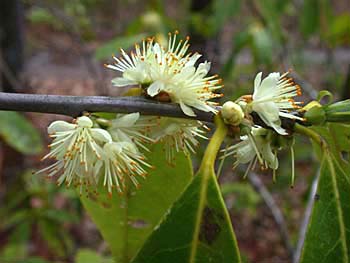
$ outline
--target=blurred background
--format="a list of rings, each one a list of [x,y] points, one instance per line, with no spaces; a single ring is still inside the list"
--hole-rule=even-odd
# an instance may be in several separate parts
[[[184,0],[180,1],[100,0],[56,0],[36,1],[3,0],[0,4],[0,90],[6,92],[76,95],[120,95],[124,89],[112,88],[109,81],[117,74],[104,68],[103,64],[111,61],[111,54],[118,55],[120,47],[129,50],[135,43],[148,36],[153,36],[166,43],[167,33],[179,30],[182,37],[190,35],[192,44],[189,50],[203,53],[203,60],[212,61],[212,74],[218,73],[224,80],[225,99],[234,99],[241,95],[252,93],[255,73],[292,70],[291,75],[304,91],[302,100],[306,102],[316,98],[319,90],[326,89],[334,93],[337,100],[350,98],[350,2],[346,0],[263,0]],[[39,159],[46,151],[48,140],[45,129],[51,121],[68,117],[32,113],[20,114],[12,112],[0,112],[0,262],[44,263],[49,262],[111,262],[106,245],[93,224],[84,211],[74,190],[56,186],[54,182],[31,173],[42,166]],[[222,188],[245,262],[292,262],[292,247],[296,246],[311,188],[317,174],[317,166],[308,141],[302,138],[296,141],[295,149],[297,177],[295,187],[290,187],[291,164],[289,152],[282,154],[276,183],[272,182],[271,172],[267,171],[254,173],[247,179],[242,179],[245,168],[233,172],[231,168],[232,160],[226,160],[220,178]],[[198,161],[204,149],[200,149],[194,161]]]

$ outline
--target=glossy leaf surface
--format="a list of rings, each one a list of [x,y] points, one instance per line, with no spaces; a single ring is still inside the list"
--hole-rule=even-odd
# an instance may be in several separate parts
[[[146,154],[148,162],[157,167],[153,170],[150,170],[146,179],[138,179],[141,184],[141,188],[137,190],[132,188],[129,193],[120,196],[115,192],[110,199],[105,188],[100,187],[98,195],[90,193],[88,199],[84,194],[81,199],[87,211],[101,232],[102,236],[107,242],[117,262],[130,262],[131,259],[141,247],[154,228],[160,221],[162,217],[168,210],[172,204],[181,194],[192,178],[192,170],[191,161],[183,154],[177,154],[174,163],[177,165],[171,166],[166,163],[165,156],[162,145],[158,144],[151,147],[150,152]]]
[[[25,154],[35,154],[40,152],[43,147],[41,138],[39,133],[28,120],[17,112],[5,111],[0,111],[0,137],[9,145],[18,151]]]
[[[132,262],[135,263],[174,263],[181,262],[185,263],[190,262],[240,262],[240,257],[235,237],[227,210],[220,192],[216,177],[214,171],[214,163],[217,153],[222,141],[226,134],[226,126],[220,122],[219,127],[212,138],[207,149],[199,171],[179,200],[175,203],[170,212],[158,228],[151,235],[138,255]]]
[[[350,152],[350,125],[332,124],[324,128],[319,128],[315,129],[325,140],[327,144],[320,152],[322,161],[321,165],[320,176],[317,193],[318,197],[315,201],[300,262],[304,263],[313,262],[321,262],[325,263],[338,262],[349,262],[350,258],[350,166],[348,157]]]

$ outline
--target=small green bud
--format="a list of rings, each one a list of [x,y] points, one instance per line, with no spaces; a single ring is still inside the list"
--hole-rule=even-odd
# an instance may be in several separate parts
[[[305,112],[304,116],[307,122],[314,125],[318,125],[323,124],[326,120],[326,115],[323,107],[321,106],[314,106],[310,108]]]
[[[349,123],[350,121],[350,100],[345,100],[343,101],[337,102],[333,104],[330,104],[324,107],[327,121],[332,122],[336,122]]]
[[[241,106],[231,101],[228,101],[224,103],[224,104],[221,111],[221,114],[225,123],[230,125],[237,126],[241,123],[244,117],[244,114],[242,109]]]
[[[111,125],[111,121],[103,118],[97,118],[96,121],[100,126],[105,127],[110,127]]]

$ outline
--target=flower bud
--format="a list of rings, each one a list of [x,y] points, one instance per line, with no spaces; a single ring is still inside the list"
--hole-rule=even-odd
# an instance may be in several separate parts
[[[327,104],[324,108],[326,116],[326,120],[330,122],[336,122],[349,123],[350,121],[350,100],[346,100],[338,102],[328,105]]]
[[[223,106],[221,112],[221,114],[223,118],[225,123],[228,124],[235,126],[238,126],[242,121],[244,117],[244,114],[241,107],[237,104],[231,101],[227,101]]]
[[[93,125],[93,123],[90,118],[86,116],[82,116],[82,117],[77,118],[77,122],[78,126],[86,128],[91,128]]]
[[[326,120],[325,112],[323,107],[318,105],[315,105],[308,109],[307,110],[304,115],[305,118],[307,122],[313,125],[319,125],[323,124]]]

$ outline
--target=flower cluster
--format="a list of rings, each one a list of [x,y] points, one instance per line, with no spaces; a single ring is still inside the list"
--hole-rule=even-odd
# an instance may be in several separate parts
[[[80,117],[73,123],[68,123],[64,121],[54,121],[48,128],[49,135],[53,138],[53,142],[49,145],[50,151],[43,159],[52,158],[57,161],[48,167],[37,172],[47,172],[50,177],[60,173],[58,184],[66,183],[68,186],[72,184],[77,186],[88,185],[97,185],[103,176],[103,185],[108,188],[109,194],[115,186],[118,192],[122,192],[125,185],[125,178],[129,177],[136,187],[138,184],[136,177],[145,175],[146,171],[144,167],[151,167],[148,163],[144,161],[144,157],[135,144],[133,139],[137,140],[140,138],[147,139],[140,132],[137,122],[139,118],[139,114],[129,114],[112,121],[118,127],[112,127],[110,131],[100,128],[94,128],[94,123],[91,118],[84,116]],[[129,127],[129,135],[123,132],[123,127]]]
[[[206,127],[198,121],[159,117],[151,117],[141,116],[137,113],[117,114],[115,119],[108,121],[108,129],[102,129],[90,118],[86,116],[79,117],[72,123],[61,121],[55,121],[48,128],[48,132],[53,141],[49,146],[50,152],[43,159],[51,158],[56,160],[53,164],[37,172],[41,173],[46,172],[49,177],[59,175],[58,184],[66,183],[67,186],[98,185],[101,181],[111,195],[114,187],[120,194],[125,190],[126,180],[130,180],[135,186],[139,186],[138,177],[145,177],[147,168],[153,167],[145,159],[143,152],[148,151],[147,143],[163,142],[167,161],[172,164],[174,153],[182,151],[186,154],[194,153],[194,148],[198,143],[196,136],[204,138],[202,127]]]
[[[168,163],[174,163],[175,152],[194,153],[199,138],[206,139],[204,134],[207,127],[197,120],[181,119],[167,117],[141,116],[138,112],[129,114],[117,114],[113,120],[82,116],[72,123],[61,121],[55,121],[48,128],[48,133],[53,139],[49,152],[43,159],[52,158],[57,161],[38,172],[47,172],[49,176],[59,175],[58,184],[76,185],[78,186],[103,184],[111,194],[114,188],[122,194],[129,179],[138,188],[138,177],[144,177],[151,166],[146,160],[144,153],[150,150],[147,144],[161,142],[164,147],[165,156]],[[105,67],[121,72],[123,76],[112,79],[112,84],[119,87],[131,85],[139,85],[146,96],[162,101],[177,103],[187,116],[196,116],[194,109],[206,112],[217,113],[216,103],[210,100],[223,96],[215,92],[222,87],[221,82],[217,75],[209,75],[210,63],[206,61],[199,64],[200,53],[188,53],[189,45],[189,38],[178,40],[176,31],[174,35],[170,34],[167,46],[163,46],[152,38],[143,41],[141,45],[135,44],[135,50],[128,55],[123,49],[119,58],[113,56],[115,62]],[[278,167],[277,151],[282,148],[275,140],[280,137],[288,137],[288,131],[282,127],[281,118],[303,121],[296,113],[301,103],[294,101],[294,97],[301,94],[300,87],[284,74],[272,73],[263,79],[261,71],[255,78],[253,95],[241,96],[236,102],[228,102],[223,105],[221,115],[225,123],[241,131],[240,142],[226,148],[223,158],[232,154],[235,158],[234,167],[240,164],[248,164],[248,171],[258,163],[262,169],[271,168],[274,172]],[[260,126],[253,122],[253,116],[257,116],[261,119]]]
[[[249,132],[239,138],[242,140],[238,143],[228,147],[224,152],[223,158],[230,155],[234,156],[236,160],[233,166],[235,167],[240,164],[248,164],[247,172],[255,167],[258,161],[262,169],[272,168],[274,174],[278,167],[277,151],[284,147],[274,143],[279,136],[288,137],[288,133],[281,125],[281,117],[289,119],[303,121],[300,116],[294,114],[300,107],[301,102],[295,102],[293,97],[301,95],[300,87],[294,83],[292,79],[287,77],[288,72],[281,75],[276,72],[270,74],[262,80],[262,72],[257,74],[254,83],[254,91],[253,95],[244,96],[237,100],[237,103],[231,102],[225,103],[222,110],[222,115],[226,123],[236,126],[240,125],[247,128]],[[257,113],[265,126],[263,127],[249,121],[252,112]],[[294,156],[292,147],[291,149],[292,157]],[[245,119],[241,118],[244,114]]]
[[[152,129],[150,136],[156,140],[162,142],[164,146],[165,153],[168,163],[172,163],[174,159],[175,152],[183,152],[186,154],[195,153],[194,149],[199,143],[196,137],[207,139],[204,135],[205,129],[208,130],[208,128],[199,121],[182,119],[171,118],[165,117],[160,117],[159,120],[158,125]]]
[[[173,35],[169,34],[168,46],[164,47],[159,43],[155,42],[153,37],[143,41],[142,47],[136,44],[134,49],[129,56],[124,50],[121,50],[121,58],[113,57],[116,62],[105,67],[122,72],[122,77],[118,77],[112,80],[114,86],[140,85],[145,88],[148,96],[153,97],[164,94],[168,97],[171,102],[178,103],[185,114],[189,116],[196,116],[192,108],[207,112],[217,113],[214,102],[208,100],[223,96],[214,92],[222,87],[221,82],[217,75],[207,76],[210,69],[210,62],[199,63],[198,67],[195,66],[201,56],[199,53],[188,53],[189,44],[188,43],[188,36],[185,41],[181,40],[177,41],[177,32]]]

